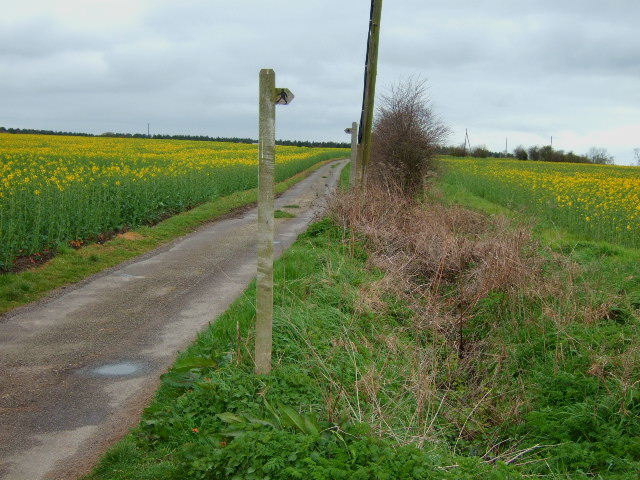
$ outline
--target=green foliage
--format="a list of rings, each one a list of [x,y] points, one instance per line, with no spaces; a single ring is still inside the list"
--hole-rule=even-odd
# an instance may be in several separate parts
[[[482,160],[442,158],[440,163],[443,171],[442,179],[448,190],[463,190],[501,206],[518,211],[534,223],[549,226],[559,226],[570,231],[581,239],[606,241],[635,248],[640,247],[640,212],[638,208],[640,169],[632,167],[552,162],[524,162],[491,158]]]
[[[254,285],[182,355],[171,372],[167,374],[154,402],[146,411],[139,427],[109,454],[90,478],[97,479],[118,478],[135,479],[144,478],[148,469],[159,472],[157,478],[173,479],[268,478],[273,480],[299,478],[328,479],[515,479],[521,477],[512,468],[451,454],[444,445],[434,444],[422,449],[414,445],[399,446],[393,438],[381,436],[368,424],[353,417],[348,406],[353,398],[339,399],[328,378],[348,388],[359,377],[355,369],[379,362],[395,361],[386,352],[379,357],[373,346],[355,345],[353,350],[337,346],[336,341],[346,335],[382,345],[378,335],[396,327],[409,312],[403,304],[390,297],[389,315],[378,326],[371,323],[371,313],[357,314],[355,306],[360,288],[380,278],[381,273],[366,269],[366,255],[354,254],[342,242],[344,232],[327,219],[313,225],[277,263],[274,329],[274,369],[269,376],[254,375],[251,361],[255,290]],[[359,406],[365,412],[373,411],[373,405],[361,397]],[[401,371],[406,367],[398,363],[393,371]]]
[[[253,286],[177,361],[136,430],[110,452],[90,479],[298,479],[493,479],[544,478],[582,480],[632,478],[640,468],[640,364],[638,303],[640,296],[640,255],[614,246],[580,244],[571,249],[559,244],[553,254],[566,255],[582,267],[571,299],[493,290],[477,304],[464,333],[476,352],[463,360],[434,330],[415,330],[410,307],[390,293],[379,296],[374,310],[361,300],[382,277],[382,272],[368,267],[365,243],[345,244],[345,232],[326,219],[313,225],[277,263],[274,330],[274,370],[270,376],[255,376],[251,362],[255,291]],[[431,428],[428,440],[421,447],[412,440],[397,442],[412,425],[417,400],[405,391],[416,353],[427,352],[427,359],[440,364],[431,387],[433,411],[418,422],[419,429]],[[376,378],[381,388],[374,397],[365,387],[365,379]],[[593,318],[585,316],[615,296],[616,302]],[[382,425],[378,410],[388,412]],[[559,268],[550,262],[548,276]]]
[[[500,365],[503,382],[502,391],[521,396],[518,408],[526,407],[517,421],[502,421],[493,431],[496,442],[515,438],[523,449],[544,445],[534,457],[542,460],[532,462],[528,468],[530,474],[576,478],[628,479],[640,469],[640,420],[639,409],[640,353],[638,349],[640,316],[640,252],[608,243],[580,239],[541,219],[543,237],[552,248],[579,266],[570,282],[574,283],[572,295],[566,298],[509,298],[505,308],[491,296],[482,302],[483,318],[494,317],[494,325],[488,333],[486,323],[469,326],[475,335],[491,339],[497,346],[502,344],[508,356]],[[523,220],[521,211],[511,211],[473,194],[459,186],[446,185],[445,192],[448,198],[486,212],[504,214]],[[467,446],[471,450],[485,448],[487,430]],[[498,402],[508,408],[515,408],[516,402]],[[516,380],[521,388],[507,385]],[[491,369],[491,361],[482,368]],[[549,265],[549,271],[559,268]]]
[[[393,480],[397,479],[462,480],[480,479],[497,480],[515,479],[513,471],[501,465],[493,467],[483,463],[477,459],[454,458],[432,453],[428,454],[414,447],[395,447],[388,442],[371,436],[355,436],[347,434],[338,434],[325,436],[313,435],[304,435],[283,430],[263,429],[255,430],[235,439],[222,449],[213,443],[201,442],[185,446],[182,452],[180,475],[184,478],[197,479],[217,479],[228,478],[285,480],[296,479],[335,480]],[[445,465],[449,461],[454,461],[458,464]]]
[[[256,188],[258,182],[257,165],[248,164],[247,160],[258,153],[246,148],[241,151],[231,144],[225,152],[219,145],[215,147],[194,142],[180,144],[180,156],[175,151],[163,155],[162,151],[144,150],[150,143],[132,139],[121,152],[90,155],[76,152],[71,148],[54,154],[41,154],[30,145],[12,150],[10,155],[0,151],[0,161],[11,166],[7,173],[16,176],[15,185],[0,192],[0,266],[9,271],[16,258],[51,252],[56,246],[73,242],[82,243],[101,240],[117,232],[156,223],[167,217],[233,193]],[[295,155],[292,160],[276,163],[275,178],[279,183],[322,161],[346,155],[344,150],[312,150],[301,148],[294,151]],[[200,153],[205,148],[210,148],[210,161],[203,162]],[[60,186],[58,176],[72,179]]]
[[[134,240],[117,237],[103,244],[97,243],[88,245],[77,250],[64,243],[57,245],[57,255],[42,266],[17,273],[0,273],[0,313],[40,298],[55,288],[81,280],[86,277],[139,255],[192,231],[203,223],[225,214],[233,210],[257,202],[257,189],[236,192],[206,203],[185,212],[173,216],[153,226],[144,226],[132,231],[140,236]],[[276,193],[282,193],[323,165],[321,162],[298,174],[276,184]]]

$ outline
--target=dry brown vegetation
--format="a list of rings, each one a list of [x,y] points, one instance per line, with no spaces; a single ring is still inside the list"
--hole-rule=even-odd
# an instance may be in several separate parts
[[[384,271],[382,279],[361,288],[358,304],[359,313],[372,312],[374,316],[389,316],[389,297],[400,299],[407,310],[398,314],[400,326],[391,330],[380,330],[374,348],[383,360],[360,373],[355,385],[338,385],[339,381],[332,381],[342,399],[354,398],[348,392],[356,391],[372,408],[367,419],[381,434],[394,436],[399,442],[423,444],[441,439],[442,429],[458,434],[458,440],[473,438],[476,432],[507,421],[516,422],[526,407],[523,386],[516,383],[505,388],[504,379],[499,376],[503,364],[509,357],[509,345],[495,343],[491,336],[476,335],[475,329],[492,328],[486,325],[469,325],[478,318],[482,302],[498,291],[507,298],[526,294],[540,297],[549,295],[549,289],[562,288],[562,282],[541,282],[543,263],[528,229],[514,225],[505,218],[488,216],[459,206],[448,206],[438,202],[422,203],[396,189],[369,184],[366,193],[348,192],[337,195],[331,207],[331,218],[353,237],[344,240],[352,243],[365,242],[370,267]],[[505,444],[487,451],[485,458],[507,460],[519,454],[518,445]],[[363,338],[350,338],[346,329],[344,337],[333,340],[336,348],[354,348]],[[407,403],[413,413],[400,428],[389,420],[400,409],[407,409]],[[389,383],[402,384],[401,390],[390,389]],[[390,371],[400,365],[410,365],[409,369]],[[504,394],[512,396],[508,402],[500,401]],[[359,412],[359,406],[350,405],[351,412]]]
[[[334,200],[332,211],[333,219],[347,230],[361,234],[366,238],[371,265],[386,271],[385,284],[409,301],[417,317],[418,327],[437,328],[451,337],[458,337],[460,328],[468,319],[471,310],[492,291],[513,291],[533,284],[532,280],[541,273],[541,263],[538,257],[531,254],[534,246],[529,230],[515,227],[504,217],[492,218],[465,208],[434,203],[424,204],[390,189],[369,188],[365,195],[354,193],[343,193]],[[464,345],[464,339],[458,339],[459,347]]]
[[[583,268],[568,257],[532,239],[531,228],[499,216],[489,216],[458,206],[445,204],[435,191],[430,191],[426,202],[405,193],[403,188],[391,188],[389,182],[369,183],[365,192],[343,192],[335,198],[330,213],[333,221],[342,227],[349,250],[357,254],[357,245],[364,245],[370,268],[385,272],[380,280],[361,286],[355,315],[371,319],[374,340],[353,336],[346,328],[343,336],[334,340],[335,348],[375,350],[377,361],[362,368],[353,385],[340,378],[332,379],[335,397],[347,402],[356,419],[373,424],[380,435],[394,437],[398,442],[424,445],[445,440],[454,450],[472,445],[487,462],[502,461],[515,464],[545,461],[545,453],[557,447],[553,442],[534,444],[503,437],[504,430],[526,423],[530,413],[540,408],[534,389],[544,388],[534,380],[537,368],[549,368],[547,382],[564,382],[566,378],[577,378],[578,389],[589,383],[582,375],[596,379],[608,396],[601,401],[625,422],[630,416],[629,400],[638,382],[639,349],[633,345],[622,347],[617,354],[606,353],[598,338],[575,332],[610,328],[606,324],[625,322],[620,298],[612,296],[605,299],[585,281]],[[580,404],[559,418],[591,418],[574,413],[584,406]],[[583,372],[576,364],[576,355],[591,358]],[[398,425],[398,411],[409,412]],[[524,351],[537,351],[537,356],[523,357]],[[549,346],[542,345],[550,334]]]

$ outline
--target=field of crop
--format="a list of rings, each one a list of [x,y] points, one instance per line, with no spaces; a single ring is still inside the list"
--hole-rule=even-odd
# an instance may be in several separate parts
[[[184,210],[211,199],[257,186],[257,145],[214,142],[0,134],[0,268],[9,268],[17,257],[32,255],[63,244],[97,238],[104,233],[156,221],[166,215]],[[348,151],[341,149],[294,147],[277,147],[276,182],[288,178],[320,161],[348,156]]]
[[[443,157],[442,162],[446,165],[445,181],[461,186],[477,195],[500,204],[532,213],[573,233],[591,239],[609,241],[633,247],[640,247],[640,168],[634,167],[525,161],[497,159],[482,159]]]

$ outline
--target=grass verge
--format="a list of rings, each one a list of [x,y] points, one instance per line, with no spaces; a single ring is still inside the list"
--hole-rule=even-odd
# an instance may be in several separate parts
[[[495,442],[517,441],[524,448],[549,445],[533,456],[540,464],[529,473],[544,474],[554,478],[577,478],[620,479],[635,478],[640,467],[640,348],[640,334],[640,250],[571,233],[547,219],[523,214],[478,196],[461,186],[445,183],[440,185],[446,203],[465,206],[491,215],[503,215],[521,224],[529,224],[542,246],[538,254],[547,256],[546,274],[540,282],[553,282],[553,272],[564,271],[560,276],[563,286],[556,298],[531,297],[511,298],[496,311],[490,312],[499,326],[486,331],[503,350],[499,373],[519,383],[519,390],[527,394],[512,395],[519,401],[505,401],[500,409],[520,410],[519,414],[494,426]],[[484,368],[495,366],[495,362],[486,362]],[[501,355],[497,347],[490,354]],[[481,315],[488,321],[492,318]]]
[[[110,451],[89,479],[314,479],[506,479],[535,478],[583,480],[636,478],[640,467],[640,266],[635,251],[565,238],[553,244],[540,229],[537,244],[520,225],[512,226],[498,215],[486,216],[457,206],[398,204],[383,199],[373,208],[371,190],[365,203],[358,204],[346,193],[341,205],[344,215],[334,214],[342,228],[328,220],[313,225],[275,265],[274,371],[267,378],[253,375],[252,356],[255,291],[253,286],[182,355],[167,375],[152,405],[145,412],[140,426]],[[442,200],[463,202],[472,207],[509,213],[461,191]]]
[[[82,280],[89,276],[97,273],[152,250],[181,236],[193,231],[201,225],[240,208],[254,204],[257,200],[257,188],[234,193],[203,204],[190,210],[173,216],[153,226],[144,226],[130,231],[102,244],[91,244],[77,250],[70,247],[63,249],[53,259],[37,267],[17,273],[0,274],[0,315],[16,307],[42,298],[53,290]],[[288,179],[276,184],[276,193],[282,193],[318,169],[333,160],[328,160],[317,164],[306,170]]]
[[[513,469],[499,462],[490,465],[479,458],[452,455],[444,445],[399,444],[394,438],[377,434],[378,426],[370,423],[376,400],[367,385],[373,381],[371,367],[395,360],[389,349],[402,350],[403,343],[412,341],[410,330],[395,338],[402,321],[402,306],[389,297],[390,312],[381,317],[359,306],[360,292],[382,278],[382,272],[367,268],[367,255],[361,244],[343,243],[344,231],[327,220],[313,225],[277,263],[274,332],[274,369],[268,377],[253,374],[252,357],[255,289],[254,285],[186,351],[167,375],[152,405],[145,412],[140,426],[108,453],[90,479],[283,479],[307,478],[318,479],[492,479],[521,478]],[[377,380],[385,384],[383,392],[401,388],[393,372],[407,369],[401,362],[383,370],[390,376]],[[406,412],[400,404],[397,420]],[[407,359],[396,355],[396,361]]]

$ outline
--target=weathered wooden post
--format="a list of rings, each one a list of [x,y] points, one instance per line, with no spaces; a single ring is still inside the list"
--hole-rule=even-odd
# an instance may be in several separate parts
[[[359,186],[364,186],[365,177],[371,154],[372,133],[378,57],[380,28],[382,7],[382,0],[372,0],[366,58],[364,91],[360,123],[360,129],[358,139],[358,165],[357,181]]]
[[[271,369],[272,339],[273,309],[273,272],[274,250],[274,196],[275,148],[275,104],[286,105],[292,101],[294,96],[289,90],[275,87],[275,72],[271,69],[261,69],[259,77],[259,187],[258,210],[258,255],[257,278],[255,357],[255,373],[260,374],[268,374]]]
[[[358,130],[358,123],[353,121],[351,128],[344,129],[346,134],[351,134],[351,155],[350,178],[350,187],[357,187],[357,161],[358,157],[357,152]]]

